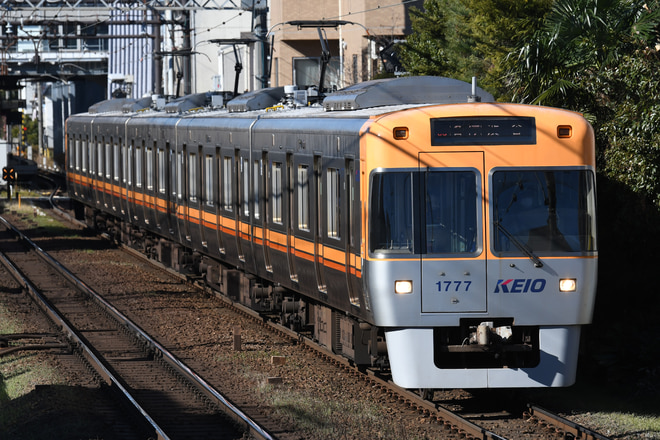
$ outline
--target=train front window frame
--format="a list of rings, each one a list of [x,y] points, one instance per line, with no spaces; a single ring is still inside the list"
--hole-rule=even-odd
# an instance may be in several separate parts
[[[537,167],[535,168],[500,168],[492,170],[490,177],[492,235],[491,244],[493,253],[500,257],[514,257],[528,255],[590,255],[597,251],[596,230],[596,198],[595,177],[592,169],[585,167]]]
[[[423,256],[435,258],[454,258],[458,256],[469,258],[477,257],[482,252],[481,239],[482,212],[481,175],[475,168],[433,168],[422,170],[416,169],[389,171],[391,170],[378,170],[372,173],[370,181],[369,212],[369,250],[374,257],[397,256]]]

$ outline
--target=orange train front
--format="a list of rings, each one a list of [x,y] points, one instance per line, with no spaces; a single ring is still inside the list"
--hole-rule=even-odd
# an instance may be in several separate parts
[[[67,166],[70,196],[77,202],[79,216],[123,242],[314,339],[358,364],[389,367],[397,385],[419,389],[566,386],[574,383],[581,326],[591,322],[596,288],[597,252],[596,245],[594,139],[591,127],[580,114],[552,108],[494,103],[488,94],[461,81],[431,77],[412,77],[361,83],[329,95],[321,102],[308,106],[308,92],[291,87],[266,89],[239,96],[225,103],[214,94],[202,94],[163,102],[157,99],[104,101],[67,121]]]

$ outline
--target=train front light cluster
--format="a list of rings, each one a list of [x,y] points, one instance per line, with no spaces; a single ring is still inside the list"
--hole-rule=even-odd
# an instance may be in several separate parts
[[[412,281],[408,280],[399,280],[395,281],[395,293],[398,294],[408,294],[412,293],[413,289],[413,285]]]
[[[560,292],[572,292],[576,291],[577,283],[576,279],[571,278],[568,278],[564,279],[560,279],[559,282],[559,288]]]

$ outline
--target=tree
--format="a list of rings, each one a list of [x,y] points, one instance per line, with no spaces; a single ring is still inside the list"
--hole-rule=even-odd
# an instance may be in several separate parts
[[[549,9],[552,0],[529,0],[525,1],[513,0],[425,0],[423,10],[411,8],[412,33],[404,44],[399,47],[398,53],[404,67],[412,75],[440,75],[468,81],[475,75],[478,79],[481,86],[496,96],[506,99],[508,92],[507,86],[502,82],[502,61],[519,40],[534,30],[539,28],[545,14]]]
[[[574,107],[588,101],[581,92],[583,86],[599,74],[603,68],[614,64],[625,54],[633,52],[641,43],[653,38],[654,30],[658,17],[658,11],[651,13],[643,0],[556,0],[546,17],[542,28],[525,38],[507,57],[507,82],[514,91],[513,99],[520,102],[539,103],[564,107]]]

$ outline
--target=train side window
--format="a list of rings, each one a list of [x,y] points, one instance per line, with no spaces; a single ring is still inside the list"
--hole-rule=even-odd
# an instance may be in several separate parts
[[[157,155],[158,165],[158,191],[161,195],[166,193],[166,154],[164,150],[158,149]]]
[[[282,162],[273,162],[272,168],[271,181],[272,216],[273,222],[278,224],[282,224],[283,207],[282,168]]]
[[[133,182],[133,171],[134,165],[133,154],[134,148],[133,141],[130,142],[132,143],[128,146],[127,157],[127,178],[126,182],[128,186],[132,186]]]
[[[335,168],[328,168],[326,177],[327,183],[326,212],[327,218],[327,236],[331,238],[340,239],[341,200],[341,183],[339,170]]]
[[[108,180],[112,179],[112,173],[111,164],[113,163],[112,158],[112,152],[111,143],[107,141],[106,140],[105,147],[105,176]]]
[[[100,141],[97,142],[96,157],[96,161],[97,167],[96,169],[98,177],[103,177],[103,143]]]
[[[215,197],[214,192],[214,181],[215,183],[214,174],[213,163],[214,163],[212,155],[206,155],[204,159],[204,192],[203,197],[207,206],[213,206]]]
[[[81,140],[76,138],[75,143],[75,170],[80,171],[81,164],[82,144]]]
[[[124,185],[126,185],[128,181],[128,161],[129,163],[128,156],[128,145],[126,144],[122,144],[122,181]]]
[[[242,207],[243,215],[247,217],[250,215],[249,208],[249,160],[245,158],[241,158],[241,164],[242,186],[243,186],[242,191],[243,194],[242,199]]]
[[[142,188],[143,182],[143,175],[142,171],[143,163],[143,148],[139,146],[135,150],[135,184],[137,188]]]
[[[88,153],[89,143],[87,139],[86,138],[83,142],[81,156],[81,164],[82,170],[83,172],[87,172],[88,168]]]
[[[115,142],[113,145],[113,159],[114,177],[114,181],[119,181],[120,179],[120,169],[121,171],[120,162],[120,153],[119,144]]]
[[[197,157],[196,153],[189,153],[188,160],[188,188],[189,200],[193,202],[197,202]]]
[[[223,191],[223,208],[227,211],[233,211],[232,183],[232,157],[227,156],[223,158],[223,183],[222,187]]]
[[[299,230],[310,231],[310,215],[309,192],[309,165],[298,165],[297,176],[297,191],[298,213],[298,226]]]
[[[183,185],[184,157],[181,152],[176,152],[176,180],[177,196],[179,200],[183,200],[184,196],[183,191],[184,190]]]
[[[146,148],[146,185],[148,190],[153,191],[154,187],[154,157],[153,148]]]
[[[260,219],[260,187],[261,167],[259,159],[253,162],[253,185],[252,192],[253,190],[254,209],[254,219]]]

